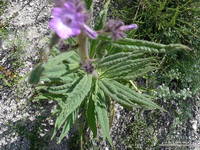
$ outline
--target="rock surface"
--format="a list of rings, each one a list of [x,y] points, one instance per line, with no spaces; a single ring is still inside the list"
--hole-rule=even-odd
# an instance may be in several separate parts
[[[7,25],[8,35],[5,39],[0,36],[0,73],[3,74],[3,78],[0,78],[0,150],[23,150],[36,149],[59,150],[67,150],[69,149],[65,138],[62,143],[58,145],[55,140],[51,141],[50,138],[54,123],[50,116],[50,111],[54,105],[50,102],[44,102],[43,106],[34,105],[30,100],[34,92],[30,85],[26,84],[28,74],[41,58],[41,56],[48,48],[49,39],[51,32],[48,28],[48,21],[50,17],[50,12],[53,5],[53,0],[8,0],[6,8],[4,12],[0,17],[0,22]],[[99,11],[98,5],[101,2],[97,1],[95,9]],[[13,75],[7,75],[7,72],[11,72]],[[45,116],[45,119],[41,118]]]
[[[37,133],[35,129],[38,129],[38,118],[45,114],[48,116],[47,112],[45,112],[43,107],[33,105],[30,99],[33,93],[33,89],[26,82],[27,73],[30,71],[40,58],[41,51],[45,50],[48,45],[48,40],[50,33],[48,26],[49,15],[52,6],[52,2],[48,0],[9,0],[8,3],[7,8],[4,13],[0,18],[0,20],[4,23],[8,22],[9,24],[7,28],[9,33],[7,38],[3,39],[2,48],[0,51],[0,70],[3,74],[5,78],[0,81],[1,85],[0,92],[0,150],[19,150],[40,149],[40,145],[35,145],[39,143],[48,149],[64,150],[68,149],[65,141],[58,146],[55,141],[44,143],[35,138],[41,138],[49,132],[53,125],[52,124],[49,128],[47,123],[44,123],[44,127],[41,133]],[[10,71],[13,75],[7,75]],[[46,122],[50,120],[42,119]],[[14,85],[10,85],[10,83],[14,83]],[[15,77],[17,81],[13,80]],[[48,106],[52,106],[49,103]]]

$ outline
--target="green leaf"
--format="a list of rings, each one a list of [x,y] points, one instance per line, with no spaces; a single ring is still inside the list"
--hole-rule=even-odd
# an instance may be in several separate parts
[[[141,46],[131,45],[127,45],[117,44],[113,43],[112,46],[115,48],[120,48],[122,50],[127,50],[125,51],[131,50],[132,51],[139,50],[143,52],[153,53],[157,53],[161,52],[161,53],[165,52],[165,49],[161,49],[159,52],[159,49],[149,47],[145,46]]]
[[[63,64],[57,65],[55,65],[50,68],[46,68],[45,64],[43,65],[45,70],[43,71],[41,75],[42,77],[41,78],[47,77],[48,78],[54,78],[59,77],[64,74],[68,72],[67,65]]]
[[[66,121],[62,129],[62,131],[59,137],[58,142],[59,144],[62,140],[67,134],[72,127],[77,117],[77,111],[73,112],[68,116],[68,118],[66,120]]]
[[[98,62],[99,66],[104,65],[104,63],[108,63],[107,62],[119,59],[126,57],[132,54],[132,52],[119,52],[121,53],[117,53],[112,55],[107,56],[103,58],[99,61]]]
[[[31,72],[28,80],[28,82],[31,84],[37,84],[40,80],[41,75],[44,70],[44,68],[42,64],[37,65]]]
[[[49,99],[47,97],[41,94],[42,95],[34,96],[35,97],[31,100],[34,102],[37,102],[41,100],[44,100]]]
[[[156,49],[160,49],[165,48],[165,45],[164,44],[154,43],[156,42],[151,42],[143,40],[132,39],[128,38],[125,38],[114,42],[114,44],[124,45],[131,46],[146,47]]]
[[[93,1],[94,0],[85,0],[86,6],[88,10],[91,8]]]
[[[191,50],[190,48],[184,45],[180,44],[171,44],[167,45],[153,42],[142,40],[132,39],[128,38],[120,39],[122,40],[113,41],[109,38],[108,37],[100,36],[99,39],[107,41],[110,41],[114,49],[115,48],[119,48],[123,50],[135,50],[133,51],[137,50],[141,50],[141,52],[150,53],[167,53],[172,51],[183,50],[187,50],[185,51]]]
[[[170,45],[166,45],[165,48],[167,51],[177,50],[178,51],[182,50],[186,50],[189,51],[187,50],[191,51],[192,50],[188,47],[184,45],[180,44],[168,44]]]
[[[55,66],[61,63],[63,63],[63,61],[67,61],[70,62],[76,58],[77,59],[79,59],[77,53],[74,51],[68,51],[70,52],[65,52],[58,55],[49,59],[47,62],[47,64],[46,62],[44,66],[48,71],[48,67],[50,69],[54,67],[52,66]]]
[[[102,132],[104,139],[107,139],[112,146],[112,141],[110,135],[109,119],[108,117],[107,110],[106,106],[104,93],[102,91],[98,91],[97,96],[97,102],[95,106],[96,112],[97,112],[98,120],[99,123],[102,130]]]
[[[133,80],[137,78],[138,77],[140,77],[146,74],[147,73],[155,70],[159,68],[156,68],[158,67],[152,66],[149,64],[146,65],[142,67],[144,68],[135,68],[135,70],[134,71],[129,73],[125,76],[117,76],[112,78],[115,79],[120,79],[129,80]]]
[[[111,85],[115,88],[116,92],[120,93],[122,95],[128,99],[132,102],[142,106],[145,106],[146,108],[155,109],[165,110],[153,102],[152,101],[147,95],[138,93],[131,89],[126,86],[125,86],[118,82],[117,81],[104,78],[103,80],[102,78],[103,83],[108,86]]]
[[[100,40],[96,40],[90,39],[90,54],[91,58],[94,58],[97,46],[101,43]]]
[[[126,108],[138,107],[137,105],[128,99],[127,98],[127,97],[118,92],[115,86],[111,85],[113,84],[108,85],[103,82],[103,80],[102,78],[99,82],[99,86],[102,91],[103,89],[103,91],[106,95],[110,97],[117,102],[123,106],[128,107]]]
[[[43,100],[41,99],[45,100],[43,99],[49,100],[53,100],[59,102],[59,101],[63,101],[64,98],[66,98],[61,95],[49,93],[45,92],[46,93],[39,93],[38,96],[34,97],[34,100]]]
[[[89,40],[91,41],[90,44],[91,45],[90,48],[90,54],[91,58],[101,58],[106,55],[106,54],[109,50],[111,47],[111,46],[110,42],[100,40],[96,39],[97,40]]]
[[[129,60],[124,60],[124,62],[121,62],[117,64],[110,67],[105,71],[108,76],[109,74],[109,77],[118,77],[124,75],[122,76],[126,76],[129,72],[130,73],[134,72],[140,69],[143,69],[146,65],[149,66],[153,66],[153,63],[150,63],[155,59],[153,58],[139,58],[141,59]]]
[[[75,73],[79,67],[79,64],[61,64],[54,66],[51,68],[46,69],[42,72],[40,80],[43,81],[48,81],[54,79],[61,79],[63,75],[68,76],[65,74],[72,74],[73,72]]]
[[[110,2],[112,0],[107,0],[105,4],[104,5],[103,9],[99,14],[99,16],[96,21],[95,30],[99,30],[102,29],[106,22],[107,16],[108,11]]]
[[[71,73],[69,74],[68,74],[59,78],[60,79],[62,83],[69,83],[74,82],[72,81],[76,78],[80,76],[76,73]]]
[[[78,108],[81,104],[85,98],[88,94],[91,88],[92,80],[92,76],[90,75],[85,75],[77,84],[74,88],[68,95],[67,99],[66,99],[64,108],[59,115],[56,120],[55,127],[56,130],[60,129],[60,128],[66,120],[68,116]]]
[[[37,84],[40,80],[44,81],[48,81],[52,78],[58,78],[76,68],[79,66],[79,58],[77,54],[73,51],[69,51],[71,52],[66,52],[59,55],[55,57],[50,58],[47,63],[37,65],[33,70],[30,75],[29,78],[29,83],[32,84]],[[64,62],[63,61],[69,62],[67,63],[69,64],[64,64]]]
[[[139,52],[122,52],[118,53],[105,57],[101,60],[98,63],[98,68],[104,68],[113,67],[113,65],[118,64],[121,62],[128,61],[126,60],[131,60],[138,57],[143,55],[143,53]]]
[[[86,113],[86,117],[88,124],[89,128],[91,129],[93,133],[93,137],[96,137],[97,133],[96,121],[95,108],[94,102],[93,99],[90,99],[87,107]]]
[[[107,15],[109,7],[110,1],[112,0],[107,0],[105,4],[104,5],[103,9],[102,10],[99,14],[99,15],[96,20],[95,23],[96,23],[94,28],[95,30],[99,30],[103,28],[105,24],[107,19]],[[90,56],[93,58],[95,54],[95,52],[97,52],[98,45],[102,44],[103,43],[99,40],[90,40]],[[85,0],[88,1],[90,0]]]
[[[65,83],[61,85],[55,86],[50,86],[47,88],[47,92],[54,94],[58,94],[67,95],[69,91],[70,92],[72,89],[74,84],[75,86],[78,81],[79,83],[80,77],[77,76],[77,77],[73,79],[73,81],[66,83]]]

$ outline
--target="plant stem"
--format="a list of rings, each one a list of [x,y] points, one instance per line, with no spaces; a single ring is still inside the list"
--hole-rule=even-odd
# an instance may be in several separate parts
[[[79,50],[79,54],[81,58],[81,62],[82,64],[86,64],[89,60],[88,45],[88,40],[86,36],[82,33],[78,36],[78,42]]]

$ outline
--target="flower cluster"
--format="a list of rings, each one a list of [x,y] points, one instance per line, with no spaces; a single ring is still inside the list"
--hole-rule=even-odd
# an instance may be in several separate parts
[[[82,33],[93,39],[97,38],[98,34],[99,33],[108,33],[115,40],[121,39],[121,38],[125,37],[125,31],[133,29],[137,29],[138,27],[136,24],[126,25],[121,21],[115,20],[109,20],[102,32],[97,32],[92,29],[87,25],[87,21],[89,20],[89,16],[87,12],[84,4],[79,0],[57,0],[55,6],[52,10],[52,18],[49,23],[49,27],[54,31],[55,31],[58,36],[62,39],[67,39],[67,38],[76,36]]]
[[[117,20],[109,20],[105,27],[104,32],[111,33],[111,37],[115,40],[117,40],[125,37],[125,35],[124,31],[127,31],[132,29],[136,29],[139,27],[135,24],[128,25],[124,25],[124,22]]]
[[[89,18],[85,8],[84,4],[82,3],[78,0],[67,0],[69,1],[64,0],[60,0],[56,2],[56,4],[55,8],[52,9],[52,18],[49,23],[49,27],[54,31],[55,31],[60,38],[65,39],[79,35],[82,31],[84,33],[91,38],[96,38],[98,34],[94,31],[88,26],[86,24]]]

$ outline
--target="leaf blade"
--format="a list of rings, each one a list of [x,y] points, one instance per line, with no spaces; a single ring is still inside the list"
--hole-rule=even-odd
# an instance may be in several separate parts
[[[64,108],[59,115],[56,120],[55,127],[56,130],[60,129],[63,124],[66,120],[69,115],[73,112],[80,106],[82,102],[88,94],[90,90],[92,82],[92,76],[90,75],[85,75],[74,88],[72,92],[68,94],[67,100],[66,100]]]
[[[95,106],[96,112],[97,112],[98,120],[99,123],[102,130],[102,132],[104,139],[107,139],[112,146],[112,141],[110,135],[109,119],[108,117],[107,110],[106,106],[104,93],[102,91],[98,91],[97,96],[97,102]]]

